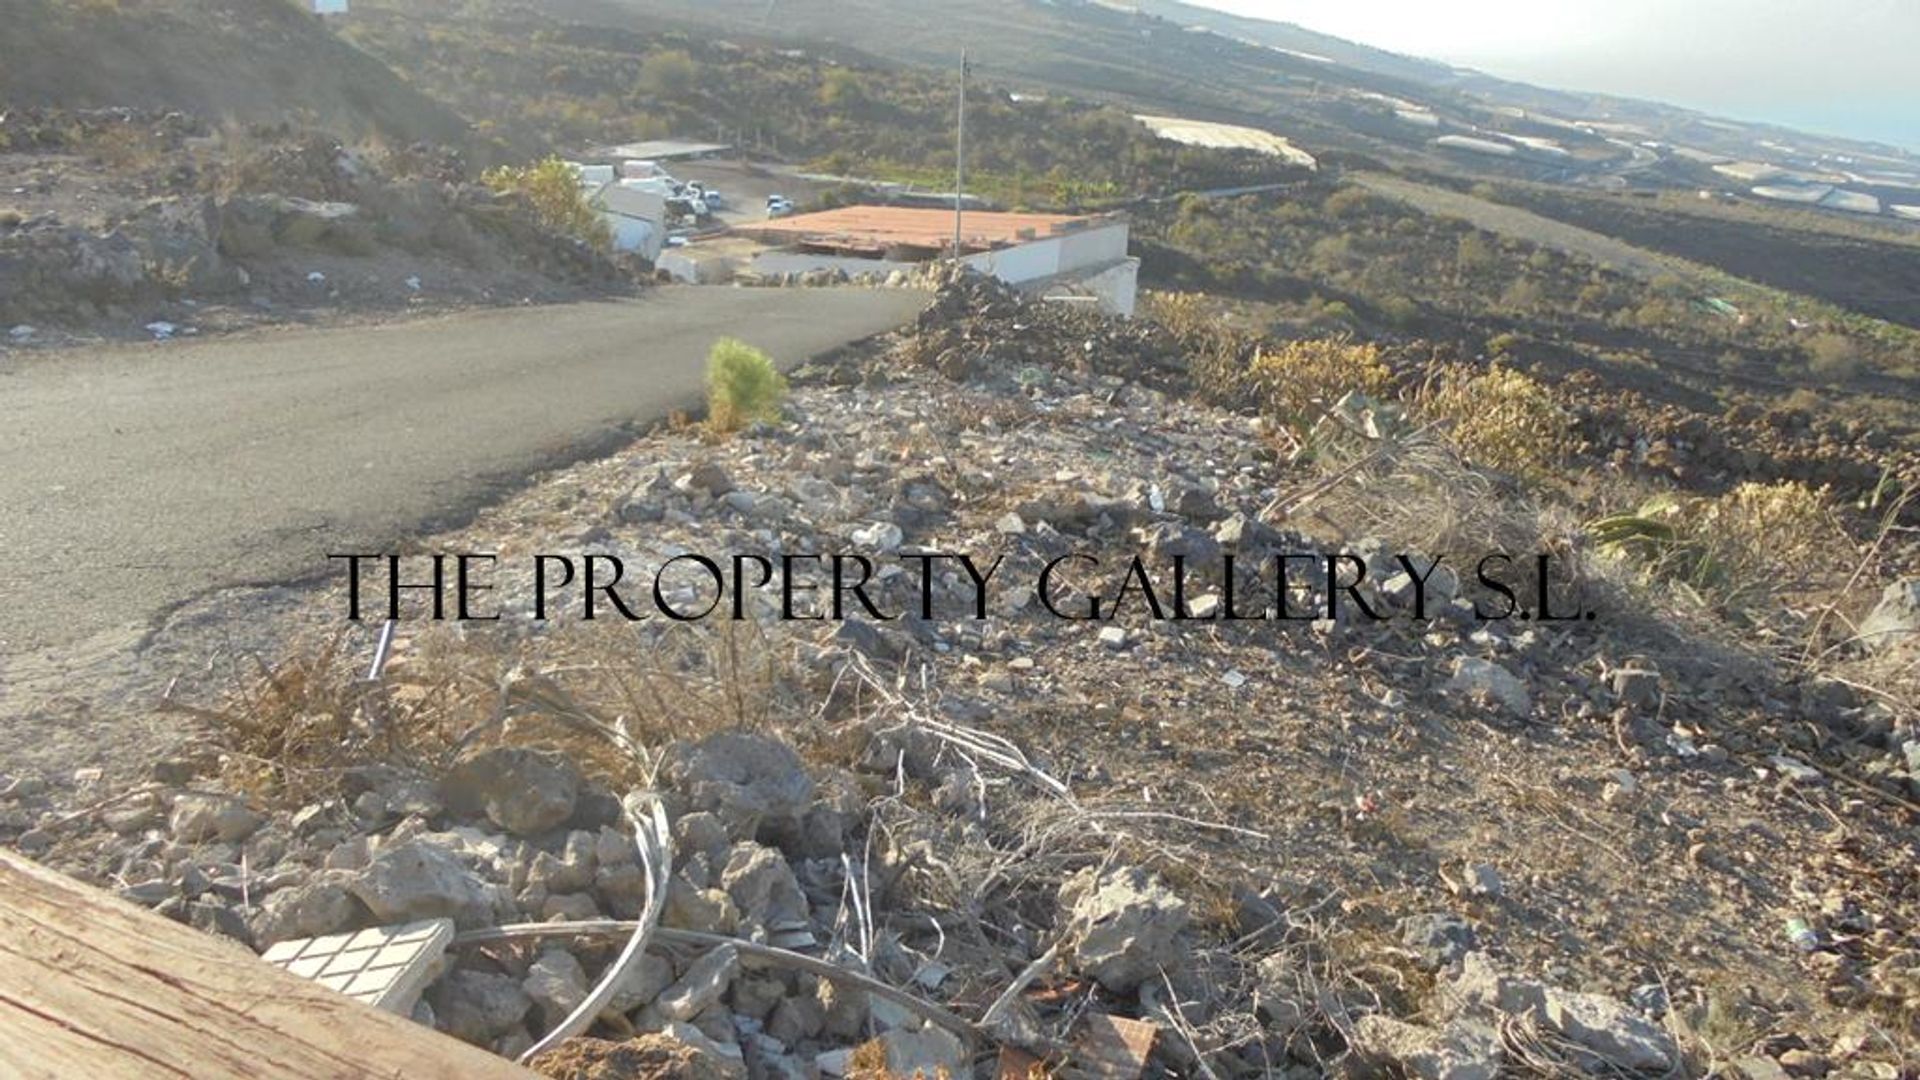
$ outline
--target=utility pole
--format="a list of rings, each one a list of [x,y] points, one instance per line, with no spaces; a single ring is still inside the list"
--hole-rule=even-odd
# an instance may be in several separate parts
[[[953,255],[956,262],[961,258],[963,250],[963,217],[965,150],[966,86],[968,64],[966,51],[963,47],[960,64],[957,121],[954,208],[955,212],[954,225]]]

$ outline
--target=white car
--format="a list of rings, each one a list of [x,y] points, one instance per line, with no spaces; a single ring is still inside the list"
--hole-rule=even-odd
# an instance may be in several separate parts
[[[793,213],[795,208],[789,199],[785,195],[769,195],[766,202],[767,217],[772,218],[787,216]]]

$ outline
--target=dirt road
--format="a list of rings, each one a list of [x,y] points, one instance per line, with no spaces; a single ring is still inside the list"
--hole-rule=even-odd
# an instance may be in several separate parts
[[[327,572],[326,553],[385,543],[466,512],[539,469],[616,445],[632,427],[699,400],[706,351],[715,338],[730,334],[766,348],[785,365],[903,323],[925,298],[912,292],[667,288],[638,300],[473,313],[371,328],[265,333],[201,344],[171,343],[0,359],[0,597],[0,698],[5,698],[9,659],[79,644],[108,630],[148,625],[175,606],[213,587],[305,577]]]

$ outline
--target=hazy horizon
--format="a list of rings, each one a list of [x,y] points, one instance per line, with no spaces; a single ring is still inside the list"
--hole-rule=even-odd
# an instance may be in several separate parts
[[[1333,6],[1300,0],[1190,0],[1205,7],[1299,26],[1403,54],[1433,59],[1544,87],[1616,94],[1819,133],[1878,141],[1920,152],[1920,64],[1912,63],[1912,48],[1920,39],[1920,5],[1896,0],[1836,0],[1820,5],[1776,0],[1557,0],[1550,4],[1517,0],[1463,0],[1442,6],[1405,0],[1366,0]]]

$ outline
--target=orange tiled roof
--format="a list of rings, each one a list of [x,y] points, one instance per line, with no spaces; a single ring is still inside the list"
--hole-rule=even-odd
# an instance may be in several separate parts
[[[826,245],[847,249],[880,250],[894,246],[941,249],[951,246],[954,234],[954,213],[949,209],[864,206],[854,206],[754,223],[739,229],[777,241]],[[963,246],[974,250],[994,248],[1051,235],[1096,220],[1083,216],[975,211],[966,211],[962,216]]]

